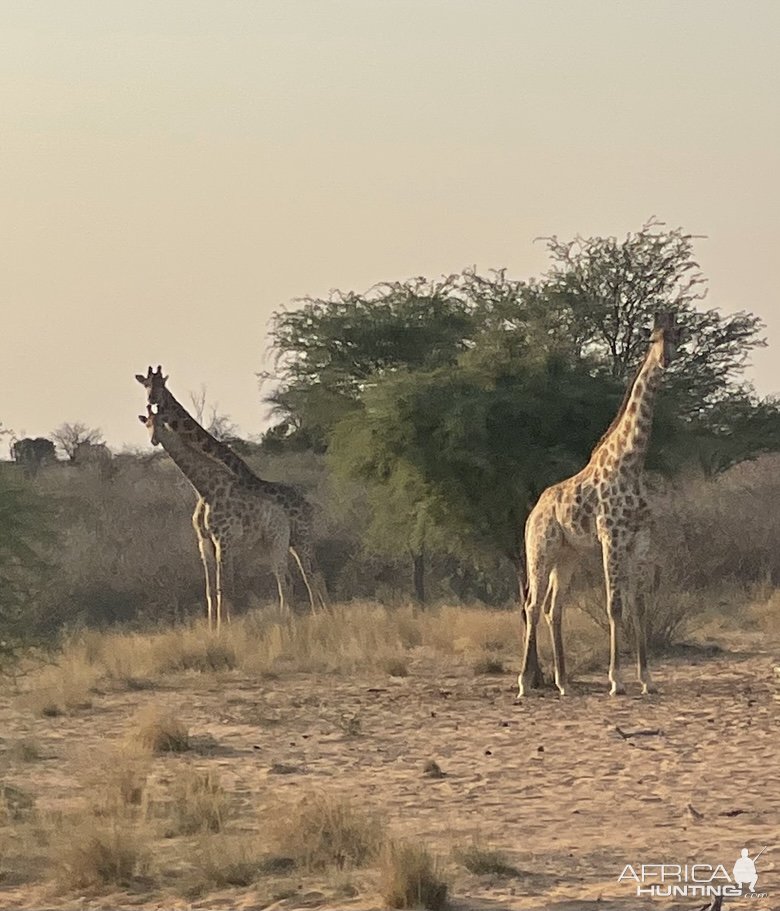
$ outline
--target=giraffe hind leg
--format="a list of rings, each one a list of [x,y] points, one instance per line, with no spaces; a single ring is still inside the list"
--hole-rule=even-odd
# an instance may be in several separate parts
[[[551,573],[548,588],[543,607],[550,631],[554,665],[555,682],[561,695],[566,694],[567,679],[562,627],[563,606],[562,599],[568,589],[573,569],[566,561],[561,560]]]
[[[304,568],[301,558],[296,549],[291,545],[288,550],[293,557],[297,565],[307,590],[309,598],[312,613],[316,613],[317,610],[314,593],[310,582],[309,575]]]
[[[518,696],[522,697],[531,689],[538,685],[539,669],[536,635],[541,606],[539,602],[539,595],[542,590],[545,594],[545,601],[550,582],[550,572],[545,568],[540,570],[535,568],[532,575],[529,575],[529,582],[528,595],[524,606],[525,622],[525,629],[524,652],[521,672],[518,678]]]

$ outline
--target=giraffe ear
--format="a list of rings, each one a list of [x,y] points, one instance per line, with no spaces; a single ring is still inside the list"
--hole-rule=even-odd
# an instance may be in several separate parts
[[[140,374],[136,374],[135,377],[138,382],[143,385],[147,384],[146,383],[146,377]]]
[[[143,415],[138,415],[138,418],[141,423],[145,424],[147,423],[147,419],[148,418]]]

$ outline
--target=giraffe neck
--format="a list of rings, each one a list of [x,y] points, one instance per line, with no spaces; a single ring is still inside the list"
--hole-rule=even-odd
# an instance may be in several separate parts
[[[221,463],[237,477],[247,481],[260,480],[243,459],[226,444],[218,440],[196,421],[166,387],[164,401],[161,407],[164,419],[168,423],[175,422],[176,431],[183,442],[204,454],[210,461]]]
[[[224,481],[232,481],[232,476],[228,470],[221,467],[207,456],[186,445],[175,432],[161,420],[156,425],[156,435],[157,439],[199,495],[206,498],[214,494],[218,487],[224,486]]]
[[[656,397],[663,375],[663,369],[655,344],[651,346],[630,388],[621,413],[616,420],[614,426],[602,441],[594,454],[595,460],[606,466],[628,468],[642,472],[650,441]]]

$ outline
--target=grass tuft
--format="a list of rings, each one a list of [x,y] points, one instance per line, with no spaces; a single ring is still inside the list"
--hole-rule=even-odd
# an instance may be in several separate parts
[[[148,869],[148,854],[142,847],[138,833],[128,826],[114,824],[109,826],[95,825],[78,828],[61,836],[55,852],[58,884],[64,889],[98,889],[113,886],[128,886]]]
[[[380,871],[381,893],[385,902],[392,909],[429,909],[429,911],[441,911],[447,907],[448,885],[442,875],[439,862],[421,843],[401,842],[389,842],[382,853]]]
[[[43,751],[38,741],[31,737],[19,738],[11,744],[8,751],[8,758],[14,761],[24,763],[30,763],[38,761],[43,758]]]
[[[193,894],[200,894],[210,889],[234,888],[251,886],[264,876],[273,876],[284,875],[292,871],[295,865],[293,859],[269,854],[264,851],[256,839],[233,835],[220,834],[201,839],[195,854],[197,872],[195,880],[188,891]]]
[[[279,814],[272,836],[279,855],[292,858],[296,865],[306,870],[320,870],[334,867],[338,869],[362,866],[379,856],[386,828],[378,816],[358,808],[346,799],[322,794],[309,794],[296,805]]]
[[[142,749],[154,754],[165,753],[180,753],[189,750],[190,746],[189,733],[186,727],[177,720],[172,714],[164,712],[152,706],[142,710],[136,715],[134,728],[130,735],[131,741]]]
[[[171,811],[171,820],[172,828],[166,831],[170,835],[190,835],[200,833],[216,833],[222,831],[229,811],[229,800],[216,774],[210,770],[203,772],[190,768],[177,773]]]
[[[474,874],[481,875],[490,874],[506,876],[519,876],[519,871],[508,863],[505,856],[502,852],[488,848],[475,842],[468,845],[455,848],[453,855],[456,862]]]
[[[473,671],[475,675],[498,675],[505,673],[505,668],[502,660],[497,656],[490,654],[484,654],[475,660],[473,667]]]

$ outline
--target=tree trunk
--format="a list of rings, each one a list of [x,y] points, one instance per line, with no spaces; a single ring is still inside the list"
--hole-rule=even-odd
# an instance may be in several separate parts
[[[426,600],[425,585],[425,553],[423,547],[420,551],[412,554],[413,560],[413,584],[415,600],[420,604],[424,604]]]

